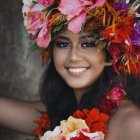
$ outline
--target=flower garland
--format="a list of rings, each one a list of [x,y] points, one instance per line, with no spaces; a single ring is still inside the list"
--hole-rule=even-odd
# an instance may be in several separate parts
[[[30,36],[30,38],[34,40],[37,44],[39,48],[42,48],[42,56],[43,62],[46,62],[47,56],[47,51],[50,44],[51,40],[55,38],[58,34],[66,29],[76,33],[93,30],[95,35],[97,31],[100,36],[100,40],[106,42],[106,49],[112,57],[112,60],[109,60],[112,62],[114,69],[117,73],[124,72],[137,76],[140,76],[140,14],[139,12],[140,0],[135,0],[135,3],[130,3],[130,0],[126,0],[126,2],[123,0],[93,0],[95,1],[87,0],[23,0],[24,5],[22,10],[24,19],[24,24]]]
[[[61,122],[60,126],[58,126],[52,131],[48,131],[50,128],[50,122],[47,113],[43,113],[40,120],[35,121],[39,126],[38,128],[33,131],[33,134],[37,136],[40,140],[86,140],[104,140],[104,137],[107,132],[107,123],[110,117],[110,115],[109,115],[112,110],[118,107],[120,102],[125,99],[126,99],[126,94],[122,86],[120,85],[118,85],[116,86],[108,92],[106,98],[100,102],[99,107],[100,108],[94,108],[90,110],[88,109],[78,110],[73,113],[73,115],[68,118],[68,120],[61,121]],[[43,134],[44,132],[44,136]]]

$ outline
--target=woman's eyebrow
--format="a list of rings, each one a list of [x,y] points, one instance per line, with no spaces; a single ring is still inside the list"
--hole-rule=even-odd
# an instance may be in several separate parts
[[[71,40],[67,37],[63,36],[57,36],[59,37],[55,38],[55,40],[58,39],[63,39],[68,41]]]
[[[94,38],[94,35],[92,34],[90,35],[82,35],[81,34],[80,39],[90,38]]]

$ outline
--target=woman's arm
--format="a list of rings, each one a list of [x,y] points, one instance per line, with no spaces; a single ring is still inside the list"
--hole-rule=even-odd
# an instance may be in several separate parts
[[[36,101],[28,102],[18,101],[10,99],[4,98],[0,98],[0,125],[2,125],[4,126],[15,130],[26,134],[31,134],[33,129],[34,129],[38,126],[32,121],[38,119],[40,117],[40,113],[36,110],[46,111],[46,108],[44,104],[40,101]]]

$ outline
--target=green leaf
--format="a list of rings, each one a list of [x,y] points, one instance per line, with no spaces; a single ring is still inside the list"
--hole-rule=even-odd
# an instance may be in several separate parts
[[[37,1],[33,1],[33,4],[37,4],[38,2]]]
[[[45,12],[49,12],[53,9],[57,7],[57,4],[55,3],[53,4],[52,4],[43,10]]]
[[[65,30],[64,25],[64,23],[61,23],[61,24],[54,26],[51,34],[51,38],[55,38],[62,30],[64,31]]]
[[[60,25],[56,25],[53,29],[52,33],[55,33],[61,30],[63,26],[63,24],[58,24]]]

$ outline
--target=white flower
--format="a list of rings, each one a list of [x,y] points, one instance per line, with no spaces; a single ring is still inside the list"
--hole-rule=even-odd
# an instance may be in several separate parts
[[[85,120],[75,118],[71,116],[70,116],[67,121],[61,121],[61,125],[60,126],[62,130],[62,132],[64,135],[68,135],[66,134],[76,131],[74,130],[84,129],[82,128],[88,129],[88,127],[85,122]]]
[[[32,6],[33,4],[33,0],[23,0],[23,3],[28,6]]]
[[[43,138],[42,136],[40,140],[52,140],[50,139],[54,140],[52,139],[57,139],[57,138],[60,134],[61,133],[61,129],[60,126],[58,126],[52,131],[48,131],[45,133],[44,134]]]
[[[56,127],[53,131],[47,131],[44,135],[40,140],[59,140],[63,139],[70,140],[72,138],[78,138],[83,137],[83,136],[87,137],[91,140],[104,140],[104,133],[103,133],[99,131],[94,133],[90,133],[89,129],[85,122],[85,120],[75,118],[71,116],[67,119],[69,120],[65,120],[61,121],[61,125]],[[82,136],[81,135],[82,133]]]

